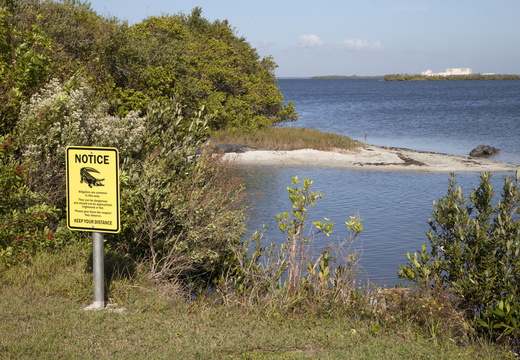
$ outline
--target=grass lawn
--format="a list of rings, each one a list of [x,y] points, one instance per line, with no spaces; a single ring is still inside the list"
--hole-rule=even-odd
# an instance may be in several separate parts
[[[390,326],[371,315],[345,311],[324,315],[302,313],[287,315],[274,311],[263,311],[261,307],[225,306],[209,300],[187,301],[179,295],[174,286],[157,286],[149,284],[137,274],[131,279],[113,277],[108,292],[109,299],[122,311],[85,311],[84,307],[92,302],[92,274],[86,271],[90,247],[83,245],[73,245],[56,254],[40,254],[29,264],[22,264],[0,271],[0,358],[7,359],[254,359],[503,359],[509,356],[506,352],[481,340],[469,340],[463,346],[444,336],[431,336],[427,329],[421,329],[402,319],[400,326]]]

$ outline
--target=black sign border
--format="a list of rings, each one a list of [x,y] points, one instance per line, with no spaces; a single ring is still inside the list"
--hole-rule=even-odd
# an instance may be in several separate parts
[[[67,206],[67,226],[70,230],[81,231],[97,232],[108,233],[118,233],[121,231],[120,216],[120,192],[119,169],[119,153],[117,148],[107,147],[91,147],[71,146],[66,147],[66,184]],[[114,151],[116,156],[116,175],[117,179],[116,184],[116,200],[117,222],[117,229],[109,229],[86,227],[78,226],[74,226],[70,224],[71,218],[69,211],[70,211],[70,199],[69,172],[69,150],[102,151]]]

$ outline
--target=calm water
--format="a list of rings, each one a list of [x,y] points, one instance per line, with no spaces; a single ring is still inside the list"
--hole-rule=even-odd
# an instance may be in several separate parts
[[[302,126],[346,135],[373,144],[465,155],[479,144],[491,145],[502,149],[494,158],[498,160],[520,162],[520,81],[385,82],[374,80],[339,80],[281,79],[279,85],[287,101],[294,101],[301,120],[284,126]],[[261,229],[263,224],[270,226],[266,234],[267,241],[282,241],[274,220],[274,214],[291,209],[285,188],[291,185],[291,176],[310,177],[314,182],[313,187],[324,195],[313,213],[315,219],[329,218],[337,224],[335,233],[329,238],[318,238],[317,246],[325,246],[331,241],[340,241],[347,236],[344,222],[357,213],[363,219],[364,230],[356,243],[362,251],[363,278],[380,285],[390,286],[403,281],[397,279],[397,265],[406,263],[406,252],[416,251],[427,239],[425,233],[428,229],[427,221],[433,209],[432,202],[446,193],[450,174],[358,171],[340,169],[266,166],[259,167],[251,166],[239,170],[248,191],[258,199],[252,213],[250,230]],[[468,192],[478,184],[479,173],[461,173],[456,175],[458,184]],[[501,186],[503,174],[495,174],[493,180],[497,192]]]
[[[300,116],[300,121],[287,125],[306,127],[347,135],[358,140],[363,140],[367,135],[367,142],[375,145],[392,146],[462,155],[468,155],[473,148],[481,144],[491,145],[501,149],[501,153],[494,158],[501,160],[520,162],[520,81],[453,81],[385,82],[374,79],[366,80],[317,80],[301,79],[297,80],[281,79],[279,84],[286,101],[295,101],[295,106]]]

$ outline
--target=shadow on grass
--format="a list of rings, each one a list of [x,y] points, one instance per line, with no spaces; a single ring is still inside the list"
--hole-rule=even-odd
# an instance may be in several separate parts
[[[133,278],[136,272],[136,265],[134,261],[127,256],[124,256],[113,251],[107,250],[109,251],[105,251],[104,260],[104,285],[105,301],[108,301],[108,294],[110,290],[110,286],[113,281],[129,279]],[[93,273],[93,255],[91,251],[87,263],[86,272]]]

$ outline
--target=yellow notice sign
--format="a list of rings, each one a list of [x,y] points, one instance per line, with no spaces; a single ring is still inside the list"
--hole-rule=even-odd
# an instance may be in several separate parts
[[[108,233],[116,233],[120,231],[119,188],[119,158],[117,149],[113,148],[93,147],[83,147],[69,146],[66,150],[67,198],[67,223],[70,230],[90,231]]]

